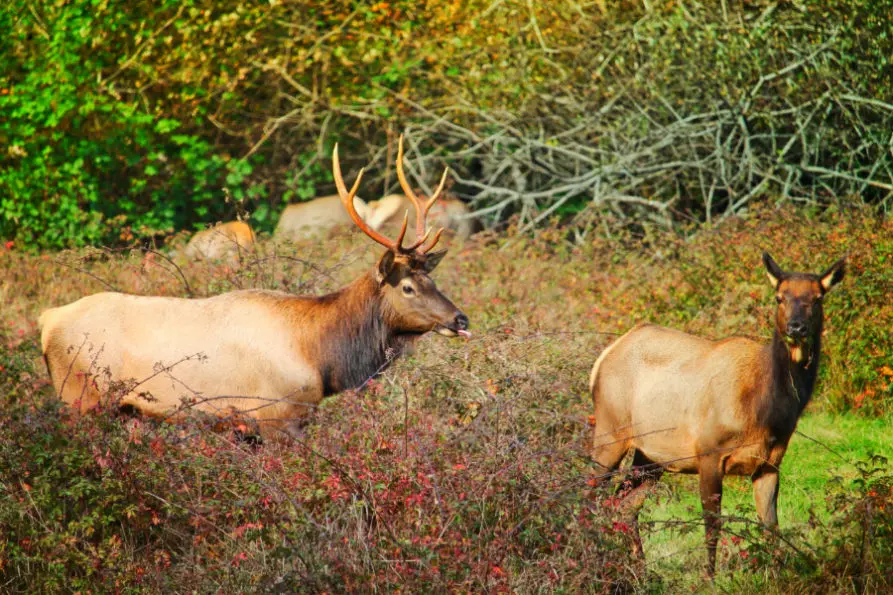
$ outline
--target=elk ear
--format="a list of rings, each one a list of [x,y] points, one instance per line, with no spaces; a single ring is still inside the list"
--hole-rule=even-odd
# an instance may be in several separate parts
[[[768,252],[763,252],[762,259],[766,269],[767,275],[771,284],[772,284],[773,288],[777,288],[780,283],[784,278],[785,274],[779,266],[769,254]]]
[[[826,270],[820,277],[820,283],[824,292],[828,291],[843,279],[845,273],[846,257],[843,257]]]
[[[428,254],[424,263],[423,267],[426,274],[429,274],[435,269],[446,254],[448,249],[444,249],[439,251]]]
[[[393,270],[395,262],[395,256],[394,252],[390,250],[386,250],[380,259],[376,267],[376,279],[381,286]]]

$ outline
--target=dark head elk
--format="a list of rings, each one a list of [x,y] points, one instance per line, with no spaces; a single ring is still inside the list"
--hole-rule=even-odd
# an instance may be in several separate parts
[[[715,342],[651,324],[637,326],[604,350],[593,366],[589,382],[595,409],[592,457],[602,473],[614,471],[628,451],[633,448],[633,489],[628,496],[637,553],[642,551],[635,518],[644,496],[643,488],[665,470],[699,475],[701,500],[705,519],[709,574],[714,573],[723,477],[727,475],[751,476],[758,515],[766,526],[776,526],[779,467],[799,417],[811,398],[818,371],[823,319],[822,301],[826,293],[843,278],[845,266],[843,258],[820,275],[784,272],[766,252],[762,257],[777,300],[773,339],[768,345],[738,336]]]
[[[111,380],[138,382],[121,398],[121,404],[155,416],[168,416],[182,405],[184,398],[193,400],[194,408],[219,415],[234,413],[257,419],[263,433],[294,428],[293,424],[324,397],[363,385],[364,381],[382,371],[392,360],[430,330],[446,336],[468,336],[468,318],[438,290],[429,276],[446,252],[431,252],[443,230],[430,237],[425,218],[441,189],[423,204],[406,188],[416,208],[416,242],[403,247],[407,217],[395,242],[369,228],[355,210],[353,200],[362,178],[362,169],[349,193],[343,181],[336,145],[333,155],[334,177],[342,203],[356,225],[386,249],[374,268],[341,290],[321,297],[300,297],[281,292],[256,290],[236,291],[204,299],[137,296],[102,292],[45,312],[40,316],[42,348],[54,387],[63,400],[81,411],[96,406]],[[396,167],[402,176],[402,138]]]

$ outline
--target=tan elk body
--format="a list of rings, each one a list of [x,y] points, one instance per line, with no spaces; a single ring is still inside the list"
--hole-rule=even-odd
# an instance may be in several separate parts
[[[428,275],[446,252],[429,252],[439,239],[440,231],[430,241],[425,218],[437,195],[424,204],[417,201],[417,242],[404,248],[405,224],[395,242],[367,227],[352,205],[363,171],[349,193],[342,179],[336,145],[332,164],[340,198],[352,221],[370,237],[387,248],[375,268],[339,291],[320,297],[296,296],[281,292],[256,290],[236,291],[204,299],[135,296],[116,293],[100,293],[45,312],[40,317],[42,348],[54,387],[63,400],[82,412],[96,405],[108,389],[110,381],[131,381],[120,403],[148,414],[167,417],[178,410],[186,399],[196,409],[220,415],[235,413],[257,419],[263,432],[287,430],[326,395],[357,387],[377,374],[420,336],[432,330],[447,336],[467,335],[468,318],[440,293]],[[402,179],[402,138],[397,167]]]
[[[758,516],[765,525],[777,526],[777,501],[780,465],[799,417],[811,398],[819,365],[823,316],[822,298],[844,275],[843,259],[820,275],[783,272],[767,253],[762,256],[778,302],[772,342],[767,344],[740,337],[712,341],[648,323],[635,327],[604,350],[593,366],[589,381],[595,410],[592,456],[601,473],[615,470],[628,450],[634,450],[633,490],[627,497],[632,513],[637,551],[641,553],[636,517],[647,484],[655,481],[663,470],[699,474],[701,499],[706,523],[709,574],[714,572],[723,476],[740,475],[751,477]]]

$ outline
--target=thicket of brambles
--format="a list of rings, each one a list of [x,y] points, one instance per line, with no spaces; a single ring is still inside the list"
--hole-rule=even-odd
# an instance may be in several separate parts
[[[121,253],[92,249],[50,255],[0,249],[0,466],[0,583],[4,592],[441,592],[594,593],[710,591],[700,574],[705,557],[698,508],[673,514],[666,522],[643,522],[648,565],[630,558],[630,539],[613,490],[596,489],[587,450],[592,409],[586,388],[589,369],[600,349],[637,322],[648,320],[716,339],[733,333],[766,338],[775,302],[759,260],[759,249],[770,246],[783,266],[821,270],[839,254],[850,254],[847,277],[827,298],[820,385],[806,415],[829,419],[819,434],[804,421],[783,466],[780,511],[803,508],[800,522],[783,521],[780,534],[765,531],[758,526],[746,478],[727,478],[717,589],[739,593],[886,593],[893,585],[893,484],[888,461],[893,378],[893,305],[887,297],[893,280],[893,224],[864,208],[807,216],[790,207],[753,210],[746,218],[731,218],[687,239],[656,229],[645,243],[628,230],[607,239],[594,227],[574,246],[563,228],[540,228],[522,240],[512,233],[455,246],[436,273],[438,286],[470,316],[474,338],[468,342],[431,337],[360,392],[327,398],[294,444],[252,446],[196,416],[176,424],[120,415],[110,393],[107,408],[77,419],[54,395],[41,360],[36,318],[41,309],[106,289],[151,295],[202,296],[238,288],[262,287],[318,294],[337,288],[371,266],[378,254],[359,233],[267,251],[235,271],[226,264],[188,263],[179,268],[135,250]],[[649,510],[696,488],[697,480],[669,475],[646,504]],[[882,437],[860,453],[833,445],[823,464],[827,443],[856,421],[855,431]],[[805,467],[811,468],[812,484],[801,483]]]
[[[451,165],[459,182],[454,188],[493,224],[515,214],[524,228],[580,212],[589,203],[626,221],[656,221],[662,225],[711,220],[744,210],[756,200],[819,205],[865,201],[887,211],[893,189],[889,132],[893,127],[892,0],[825,0],[541,2],[508,1],[394,2],[193,0],[60,2],[9,0],[0,11],[0,235],[23,246],[60,247],[93,243],[117,244],[249,213],[259,229],[271,229],[283,204],[330,192],[329,151],[337,140],[350,170],[371,163],[370,196],[395,186],[387,157],[399,132],[409,133],[417,183],[429,184],[443,163]]]

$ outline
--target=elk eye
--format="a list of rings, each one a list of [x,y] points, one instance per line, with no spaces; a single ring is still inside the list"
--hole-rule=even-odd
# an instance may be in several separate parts
[[[776,295],[776,301],[777,303],[781,303],[783,301],[783,297],[780,295]]]
[[[409,295],[413,295],[415,292],[414,288],[410,285],[403,285],[402,288],[404,294],[408,296]]]

